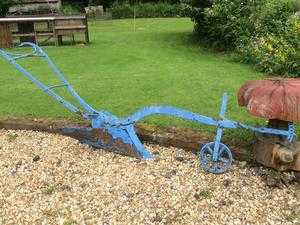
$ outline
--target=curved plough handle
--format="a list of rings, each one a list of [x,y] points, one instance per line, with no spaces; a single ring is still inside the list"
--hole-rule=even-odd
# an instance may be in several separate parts
[[[7,57],[10,60],[17,60],[22,58],[33,57],[43,57],[45,53],[43,51],[40,47],[32,43],[28,42],[24,42],[20,44],[19,47],[30,47],[32,48],[32,52],[26,53],[14,53],[5,51],[0,49],[0,52],[3,57]]]
[[[28,42],[24,42],[19,45],[21,47],[31,47],[33,52],[27,53],[11,53],[0,49],[0,55],[11,64],[26,77],[30,80],[37,86],[69,110],[74,113],[79,114],[85,118],[90,119],[89,117],[99,113],[83,100],[73,88],[67,80],[63,74],[44,51],[37,45],[33,43]],[[48,65],[54,74],[58,79],[60,83],[52,85],[46,85],[42,82],[34,75],[18,63],[17,60],[29,57],[41,57]],[[60,87],[64,87],[71,95],[80,105],[83,109],[83,111],[81,110],[73,104],[66,100],[61,96],[53,90]]]

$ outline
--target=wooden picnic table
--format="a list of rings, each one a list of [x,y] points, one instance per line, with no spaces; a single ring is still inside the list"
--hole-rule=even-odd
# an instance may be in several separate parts
[[[74,39],[74,35],[78,33],[83,33],[85,38],[85,42],[89,44],[89,39],[88,26],[87,19],[85,15],[80,15],[78,16],[38,16],[16,17],[12,17],[0,18],[0,47],[9,47],[13,44],[13,39],[18,38],[20,39],[20,42],[27,41],[37,43],[39,37],[45,37],[49,39],[54,38],[56,46],[62,44],[62,36],[70,36]]]

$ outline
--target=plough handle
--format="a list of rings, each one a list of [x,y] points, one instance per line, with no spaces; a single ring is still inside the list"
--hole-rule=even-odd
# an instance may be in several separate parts
[[[222,99],[222,101],[220,113],[219,115],[221,119],[225,119],[225,115],[227,107],[228,97],[227,93],[224,93]]]
[[[72,112],[79,114],[88,119],[88,115],[93,115],[99,113],[94,109],[81,98],[66,79],[62,72],[58,68],[44,51],[38,46],[29,42],[25,42],[21,44],[20,43],[20,47],[31,47],[33,52],[24,54],[17,53],[10,53],[0,49],[0,55],[7,61],[11,64],[26,77],[32,81],[36,85],[50,96],[60,103]],[[47,86],[39,80],[34,75],[29,72],[16,61],[22,58],[26,58],[28,57],[41,57],[48,65],[53,72],[56,77],[63,83],[59,85]],[[84,109],[84,113],[77,107],[73,104],[65,100],[64,98],[57,94],[52,89],[59,86],[61,87],[65,87],[67,90],[80,105]]]

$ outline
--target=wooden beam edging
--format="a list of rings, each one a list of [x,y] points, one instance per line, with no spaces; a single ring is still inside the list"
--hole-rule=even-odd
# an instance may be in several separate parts
[[[200,148],[204,144],[211,141],[209,138],[204,136],[200,133],[190,129],[182,128],[168,127],[170,128],[162,128],[157,126],[145,124],[138,124],[136,127],[136,131],[138,135],[142,141],[160,145],[166,147],[170,147],[170,146],[184,149],[196,153]],[[77,122],[65,120],[39,119],[14,119],[4,119],[0,120],[0,129],[13,130],[31,130],[35,131],[62,134],[61,129],[65,127],[87,127],[90,125],[85,122]],[[249,160],[249,153],[247,153],[247,150],[234,147],[230,147],[236,159],[241,160]]]

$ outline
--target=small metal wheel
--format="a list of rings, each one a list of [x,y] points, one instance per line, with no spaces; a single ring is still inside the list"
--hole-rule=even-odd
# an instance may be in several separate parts
[[[213,159],[213,152],[215,144],[215,142],[212,142],[205,144],[200,151],[199,155],[200,163],[203,169],[209,172],[217,174],[223,173],[231,166],[233,159],[230,149],[224,144],[220,142],[219,149],[219,153],[218,158],[215,162]]]

